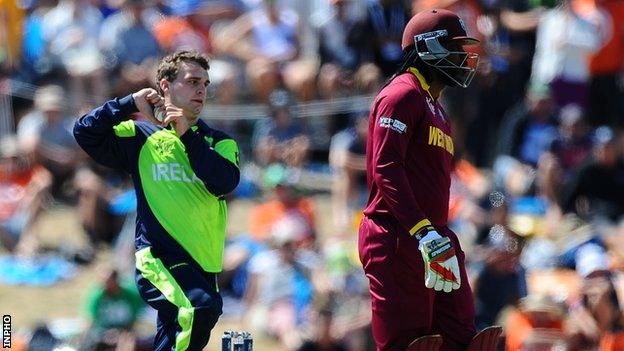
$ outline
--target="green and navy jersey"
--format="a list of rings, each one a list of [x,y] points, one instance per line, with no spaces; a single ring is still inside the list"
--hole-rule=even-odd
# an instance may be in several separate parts
[[[204,271],[216,273],[221,271],[226,230],[227,210],[223,196],[234,190],[238,184],[240,176],[238,165],[238,147],[235,141],[225,133],[211,128],[201,120],[180,137],[172,130],[147,122],[129,120],[129,116],[138,111],[131,95],[122,98],[111,100],[80,118],[74,126],[74,135],[78,143],[94,160],[106,166],[124,170],[132,176],[137,198],[137,218],[135,243],[137,250],[150,246],[155,256],[160,252],[195,260]]]

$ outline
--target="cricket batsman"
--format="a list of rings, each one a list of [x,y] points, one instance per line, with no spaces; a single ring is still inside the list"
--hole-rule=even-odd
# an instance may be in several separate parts
[[[74,127],[74,135],[80,146],[96,161],[104,165],[124,170],[131,175],[137,196],[136,245],[136,281],[140,295],[151,306],[158,311],[157,331],[152,350],[163,351],[201,350],[208,342],[211,331],[222,312],[222,301],[217,284],[217,274],[221,271],[224,248],[227,210],[224,196],[233,190],[239,182],[238,149],[236,142],[226,134],[209,126],[198,117],[206,101],[206,89],[210,81],[208,75],[209,63],[205,57],[195,52],[181,51],[165,57],[160,62],[156,79],[158,90],[146,88],[124,97],[111,100],[78,119]],[[138,112],[151,118],[152,122],[130,120],[131,115]],[[161,120],[153,117],[153,107],[160,111]]]
[[[463,21],[454,12],[438,9],[418,13],[406,24],[402,39],[403,58],[402,65],[376,98],[371,109],[366,153],[368,186],[370,194],[360,226],[358,244],[360,259],[369,282],[372,305],[372,332],[378,351],[428,351],[433,350],[456,351],[494,351],[501,329],[495,326],[475,338],[475,311],[472,293],[467,279],[464,258],[457,236],[447,226],[449,195],[454,147],[450,122],[438,99],[445,87],[468,87],[475,74],[478,63],[478,54],[464,51],[464,46],[477,44],[478,40],[468,36]]]

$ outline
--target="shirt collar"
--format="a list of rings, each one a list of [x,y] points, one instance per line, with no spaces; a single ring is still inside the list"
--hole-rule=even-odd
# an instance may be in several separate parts
[[[435,99],[432,95],[429,89],[430,87],[425,78],[419,71],[416,67],[410,67],[409,66],[408,71],[415,75],[419,82],[421,86],[428,94],[434,101]]]

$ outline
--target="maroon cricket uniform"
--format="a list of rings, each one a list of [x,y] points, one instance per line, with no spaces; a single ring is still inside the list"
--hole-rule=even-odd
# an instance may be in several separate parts
[[[369,122],[369,137],[367,141],[367,175],[370,195],[359,230],[359,254],[366,274],[369,279],[373,316],[373,334],[378,350],[403,350],[416,337],[428,334],[442,334],[444,338],[443,350],[463,350],[475,333],[473,300],[464,265],[464,254],[454,233],[447,228],[450,180],[454,150],[450,124],[440,104],[430,95],[426,81],[415,68],[397,77],[379,93],[372,107]],[[424,264],[418,246],[418,240],[423,228],[432,224],[441,236],[448,236],[454,244],[461,273],[461,288],[448,293],[426,288],[424,284]]]

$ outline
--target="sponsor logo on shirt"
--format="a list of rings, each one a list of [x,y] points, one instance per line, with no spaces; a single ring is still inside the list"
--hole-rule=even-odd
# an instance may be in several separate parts
[[[407,130],[407,125],[404,123],[396,119],[389,117],[381,116],[379,122],[379,126],[383,128],[388,128],[397,132],[401,133],[405,133]]]

